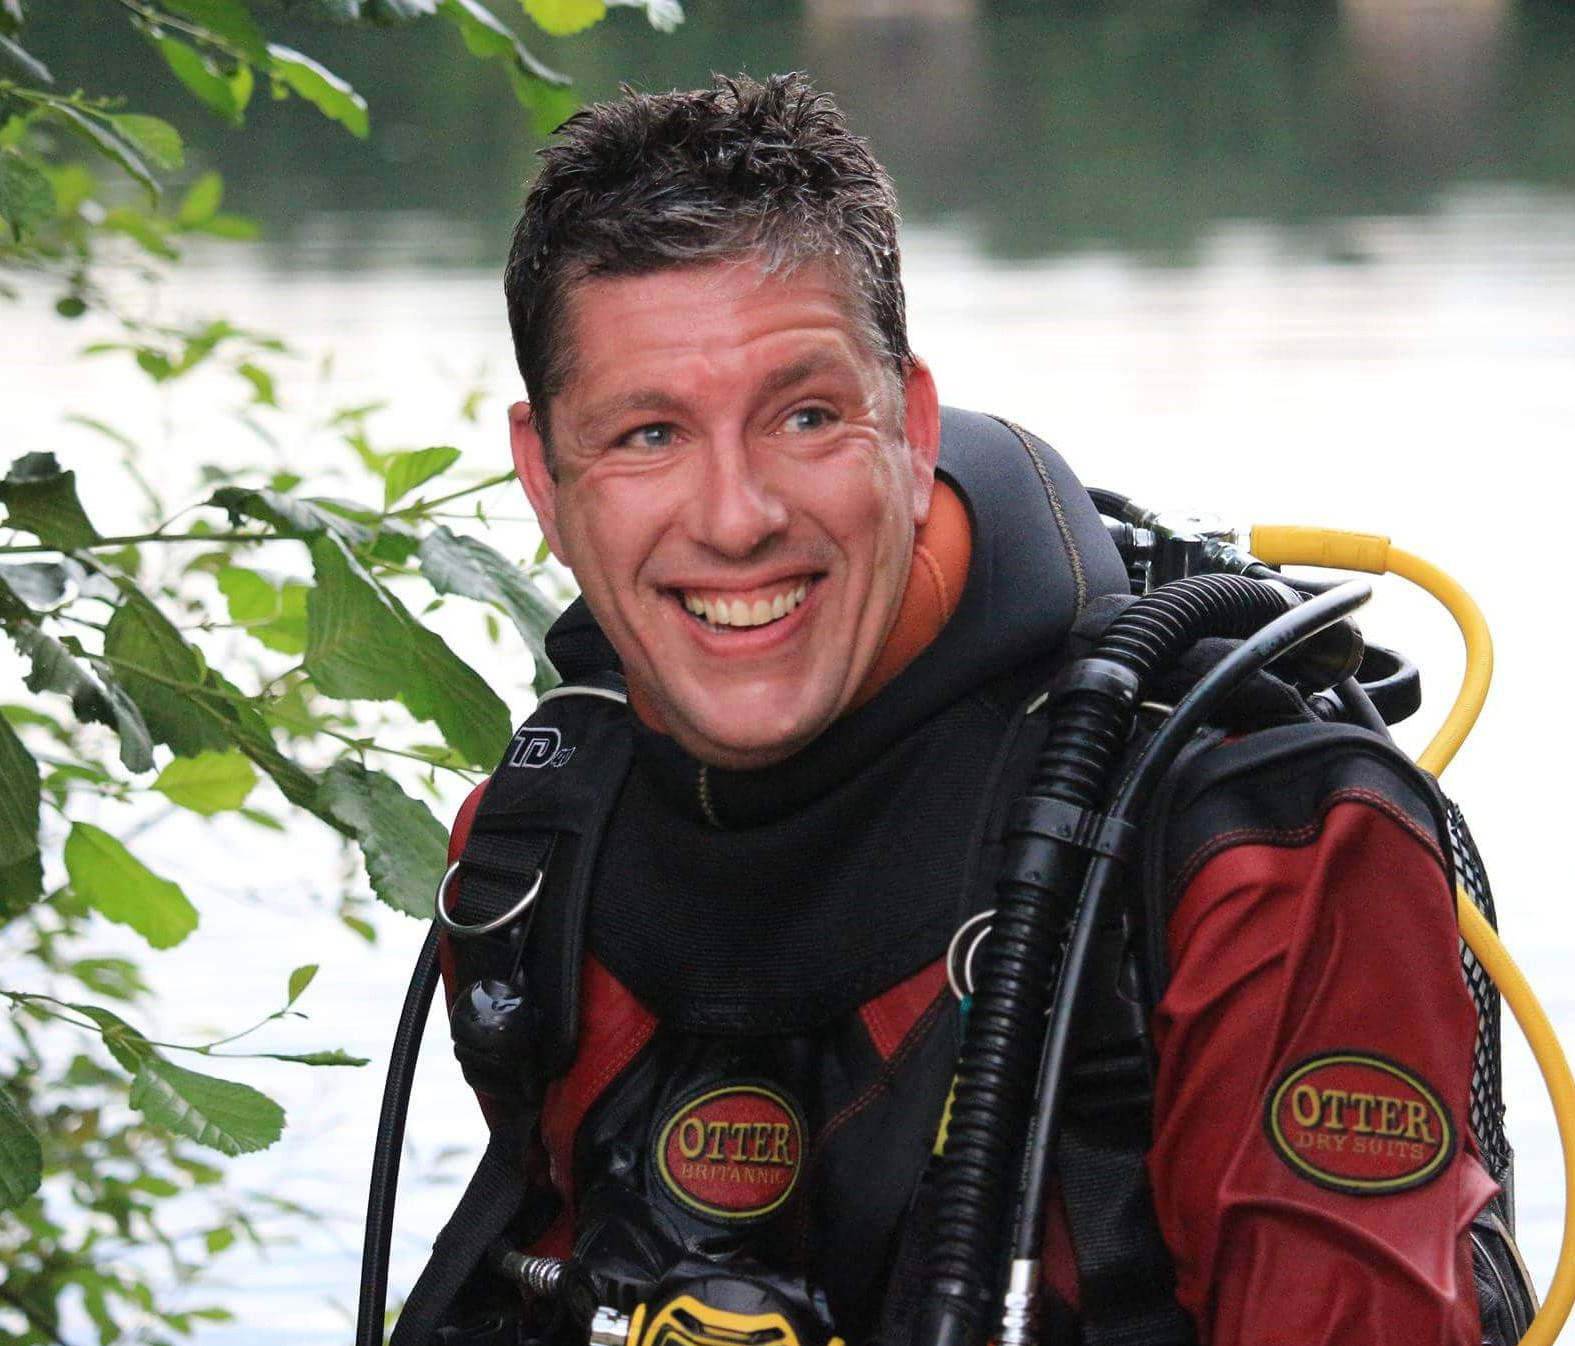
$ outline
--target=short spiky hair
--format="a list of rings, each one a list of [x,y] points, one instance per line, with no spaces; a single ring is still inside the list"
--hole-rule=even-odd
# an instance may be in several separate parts
[[[809,260],[829,260],[840,269],[872,346],[900,376],[911,366],[897,240],[896,200],[890,179],[863,141],[850,133],[831,95],[817,91],[801,72],[758,81],[714,76],[712,88],[650,95],[625,88],[621,99],[586,107],[566,121],[540,155],[544,161],[515,230],[505,276],[505,292],[517,361],[545,437],[548,403],[568,378],[570,352],[562,335],[565,302],[573,284],[586,277],[633,275],[715,260],[757,255],[767,270],[789,270]]]

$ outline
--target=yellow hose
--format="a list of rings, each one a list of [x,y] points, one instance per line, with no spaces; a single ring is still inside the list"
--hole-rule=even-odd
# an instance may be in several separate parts
[[[1487,695],[1493,671],[1493,646],[1487,623],[1478,605],[1455,580],[1427,561],[1390,544],[1386,537],[1291,526],[1260,526],[1252,529],[1252,554],[1270,565],[1304,565],[1398,575],[1422,587],[1447,608],[1460,630],[1466,646],[1467,664],[1461,687],[1445,721],[1416,762],[1433,776],[1440,776],[1474,726]]]
[[[1466,646],[1466,669],[1460,690],[1443,724],[1418,759],[1418,765],[1436,776],[1442,773],[1474,726],[1487,694],[1493,667],[1492,643],[1486,621],[1477,605],[1457,582],[1431,563],[1393,546],[1382,536],[1294,526],[1259,526],[1252,529],[1251,552],[1269,565],[1300,565],[1400,575],[1428,591],[1448,609],[1460,629]],[[1462,888],[1457,891],[1458,921],[1464,940],[1509,1005],[1533,1053],[1553,1105],[1564,1166],[1565,1207],[1561,1247],[1552,1282],[1543,1303],[1519,1346],[1553,1346],[1575,1302],[1575,1081],[1547,1014],[1495,931]]]

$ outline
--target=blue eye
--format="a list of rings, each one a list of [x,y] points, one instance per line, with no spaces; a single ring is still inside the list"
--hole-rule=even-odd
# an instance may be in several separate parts
[[[790,413],[786,421],[786,428],[799,433],[809,433],[823,428],[832,422],[832,413],[824,407],[812,406],[799,408]]]
[[[663,422],[639,427],[625,435],[622,442],[632,447],[650,449],[663,449],[671,446],[674,440],[674,427]]]

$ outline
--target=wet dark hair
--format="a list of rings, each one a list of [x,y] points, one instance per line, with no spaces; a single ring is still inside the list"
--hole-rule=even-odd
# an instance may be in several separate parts
[[[716,260],[755,257],[766,271],[788,271],[809,261],[829,261],[840,270],[869,345],[901,377],[911,364],[897,241],[898,214],[891,180],[862,139],[851,134],[835,101],[796,72],[766,79],[714,76],[711,88],[659,94],[623,90],[623,98],[586,107],[564,122],[540,155],[544,164],[528,193],[514,234],[505,275],[505,292],[516,357],[542,438],[548,439],[548,407],[569,377],[572,352],[564,336],[565,309],[574,283],[589,277],[635,275]]]

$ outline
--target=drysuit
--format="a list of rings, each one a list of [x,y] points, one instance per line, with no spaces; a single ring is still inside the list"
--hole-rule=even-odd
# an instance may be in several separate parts
[[[914,1205],[940,1129],[959,1042],[959,1003],[947,981],[947,947],[962,920],[987,909],[1008,806],[1023,789],[1042,733],[1043,691],[1089,626],[1129,588],[1124,566],[1076,479],[1045,444],[1003,421],[946,411],[935,524],[921,532],[898,631],[856,707],[795,756],[763,771],[731,772],[700,764],[640,716],[598,701],[594,727],[526,728],[490,783],[468,800],[454,832],[453,860],[476,832],[562,825],[577,790],[607,798],[578,925],[539,918],[525,951],[528,984],[572,1004],[573,1050],[547,1086],[528,1163],[542,1201],[512,1231],[538,1252],[606,1260],[630,1285],[676,1261],[768,1268],[821,1310],[849,1343],[896,1339],[911,1289],[895,1271],[925,1214]],[[1138,1285],[1102,1244],[1121,1237],[1075,1149],[1065,1147],[1046,1240],[1046,1344],[1105,1339],[1079,1319],[1130,1294],[1181,1306],[1173,1336],[1211,1346],[1478,1346],[1481,1337],[1469,1229],[1497,1188],[1479,1160],[1468,1120],[1476,1014],[1459,968],[1451,871],[1433,785],[1369,732],[1321,723],[1287,685],[1261,674],[1172,784],[1162,835],[1146,841],[1145,881],[1162,884],[1170,916],[1163,943],[1168,979],[1151,1023],[1156,1067],[1143,1203],[1172,1265],[1143,1261]],[[556,626],[548,646],[568,683],[603,674],[616,660],[581,604]]]

